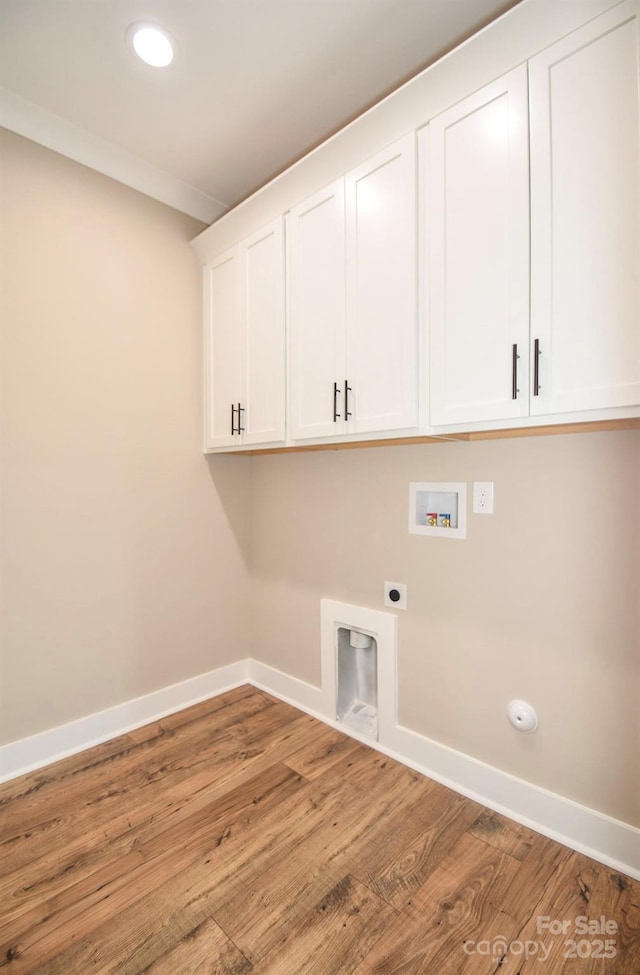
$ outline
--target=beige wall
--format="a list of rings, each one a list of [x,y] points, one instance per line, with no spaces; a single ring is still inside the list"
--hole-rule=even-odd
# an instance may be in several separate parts
[[[0,360],[0,421],[2,425],[1,565],[3,580],[0,640],[0,742],[15,740],[212,669],[246,655],[247,520],[249,461],[241,458],[203,459],[201,448],[201,323],[199,270],[188,242],[202,226],[177,212],[13,134],[0,130],[1,317]]]
[[[445,444],[255,457],[201,457],[201,334],[198,269],[188,242],[200,228],[196,222],[40,147],[0,130],[1,283],[0,420],[2,424],[0,742],[12,741],[250,655],[317,685],[320,677],[319,613],[322,596],[381,609],[384,578],[408,583],[409,610],[399,614],[399,711],[402,724],[446,744],[628,822],[640,823],[638,690],[640,686],[640,433],[593,434],[467,444]],[[470,516],[467,540],[462,543],[407,534],[408,485],[411,480],[495,480],[497,501],[494,517]],[[520,736],[505,722],[505,703],[514,696],[529,699],[542,722],[536,736]]]
[[[640,726],[638,700],[640,685],[640,432],[623,432],[473,443],[456,443],[255,457],[252,473],[254,616],[254,644],[264,662],[317,685],[320,679],[319,630],[320,599],[324,596],[381,609],[384,579],[408,583],[408,611],[399,613],[399,715],[401,724],[500,768],[625,821],[640,824]],[[407,531],[409,481],[495,481],[496,515],[470,517],[465,542],[411,535]],[[530,701],[538,711],[540,726],[534,737],[519,734],[506,722],[505,704],[516,696]]]

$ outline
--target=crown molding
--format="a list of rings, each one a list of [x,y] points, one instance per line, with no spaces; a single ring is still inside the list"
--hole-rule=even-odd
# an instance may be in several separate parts
[[[142,159],[102,139],[4,88],[0,88],[0,126],[27,138],[209,225],[226,212],[229,207],[168,173],[153,166]]]

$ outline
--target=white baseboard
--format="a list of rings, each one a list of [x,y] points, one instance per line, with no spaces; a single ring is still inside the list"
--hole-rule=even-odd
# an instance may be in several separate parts
[[[282,700],[322,720],[326,720],[326,708],[324,703],[322,690],[316,686],[303,681],[262,663],[250,657],[247,661],[248,667],[248,680],[254,686],[270,693]]]
[[[0,782],[8,780],[119,736],[153,721],[248,682],[248,661],[245,659],[151,693],[49,730],[0,747]]]
[[[28,738],[0,747],[0,781],[8,780],[115,737],[245,683],[249,683],[288,703],[462,794],[528,827],[631,877],[640,880],[640,829],[622,822],[486,764],[397,724],[386,734],[387,740],[378,742],[358,736],[327,712],[326,697],[320,688],[252,659],[245,659],[106,710]]]
[[[459,793],[528,827],[631,877],[640,880],[640,829],[544,789],[399,725],[395,724],[386,741],[377,742],[354,734],[347,726],[336,721],[331,713],[327,715],[321,690],[259,662],[249,660],[249,679],[251,683],[329,724]]]

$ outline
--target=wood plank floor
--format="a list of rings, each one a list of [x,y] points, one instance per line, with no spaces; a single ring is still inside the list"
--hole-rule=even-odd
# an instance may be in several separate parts
[[[640,884],[489,811],[248,685],[0,787],[0,972],[9,975],[104,975],[246,975],[487,975],[491,973],[559,975],[637,975],[640,971]],[[609,922],[609,930],[581,932],[579,918]]]

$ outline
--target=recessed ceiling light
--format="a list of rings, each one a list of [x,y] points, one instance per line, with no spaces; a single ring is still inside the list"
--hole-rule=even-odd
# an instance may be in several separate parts
[[[173,61],[175,43],[168,33],[155,25],[138,23],[131,26],[127,32],[128,39],[136,55],[144,62],[154,67],[166,67]]]

